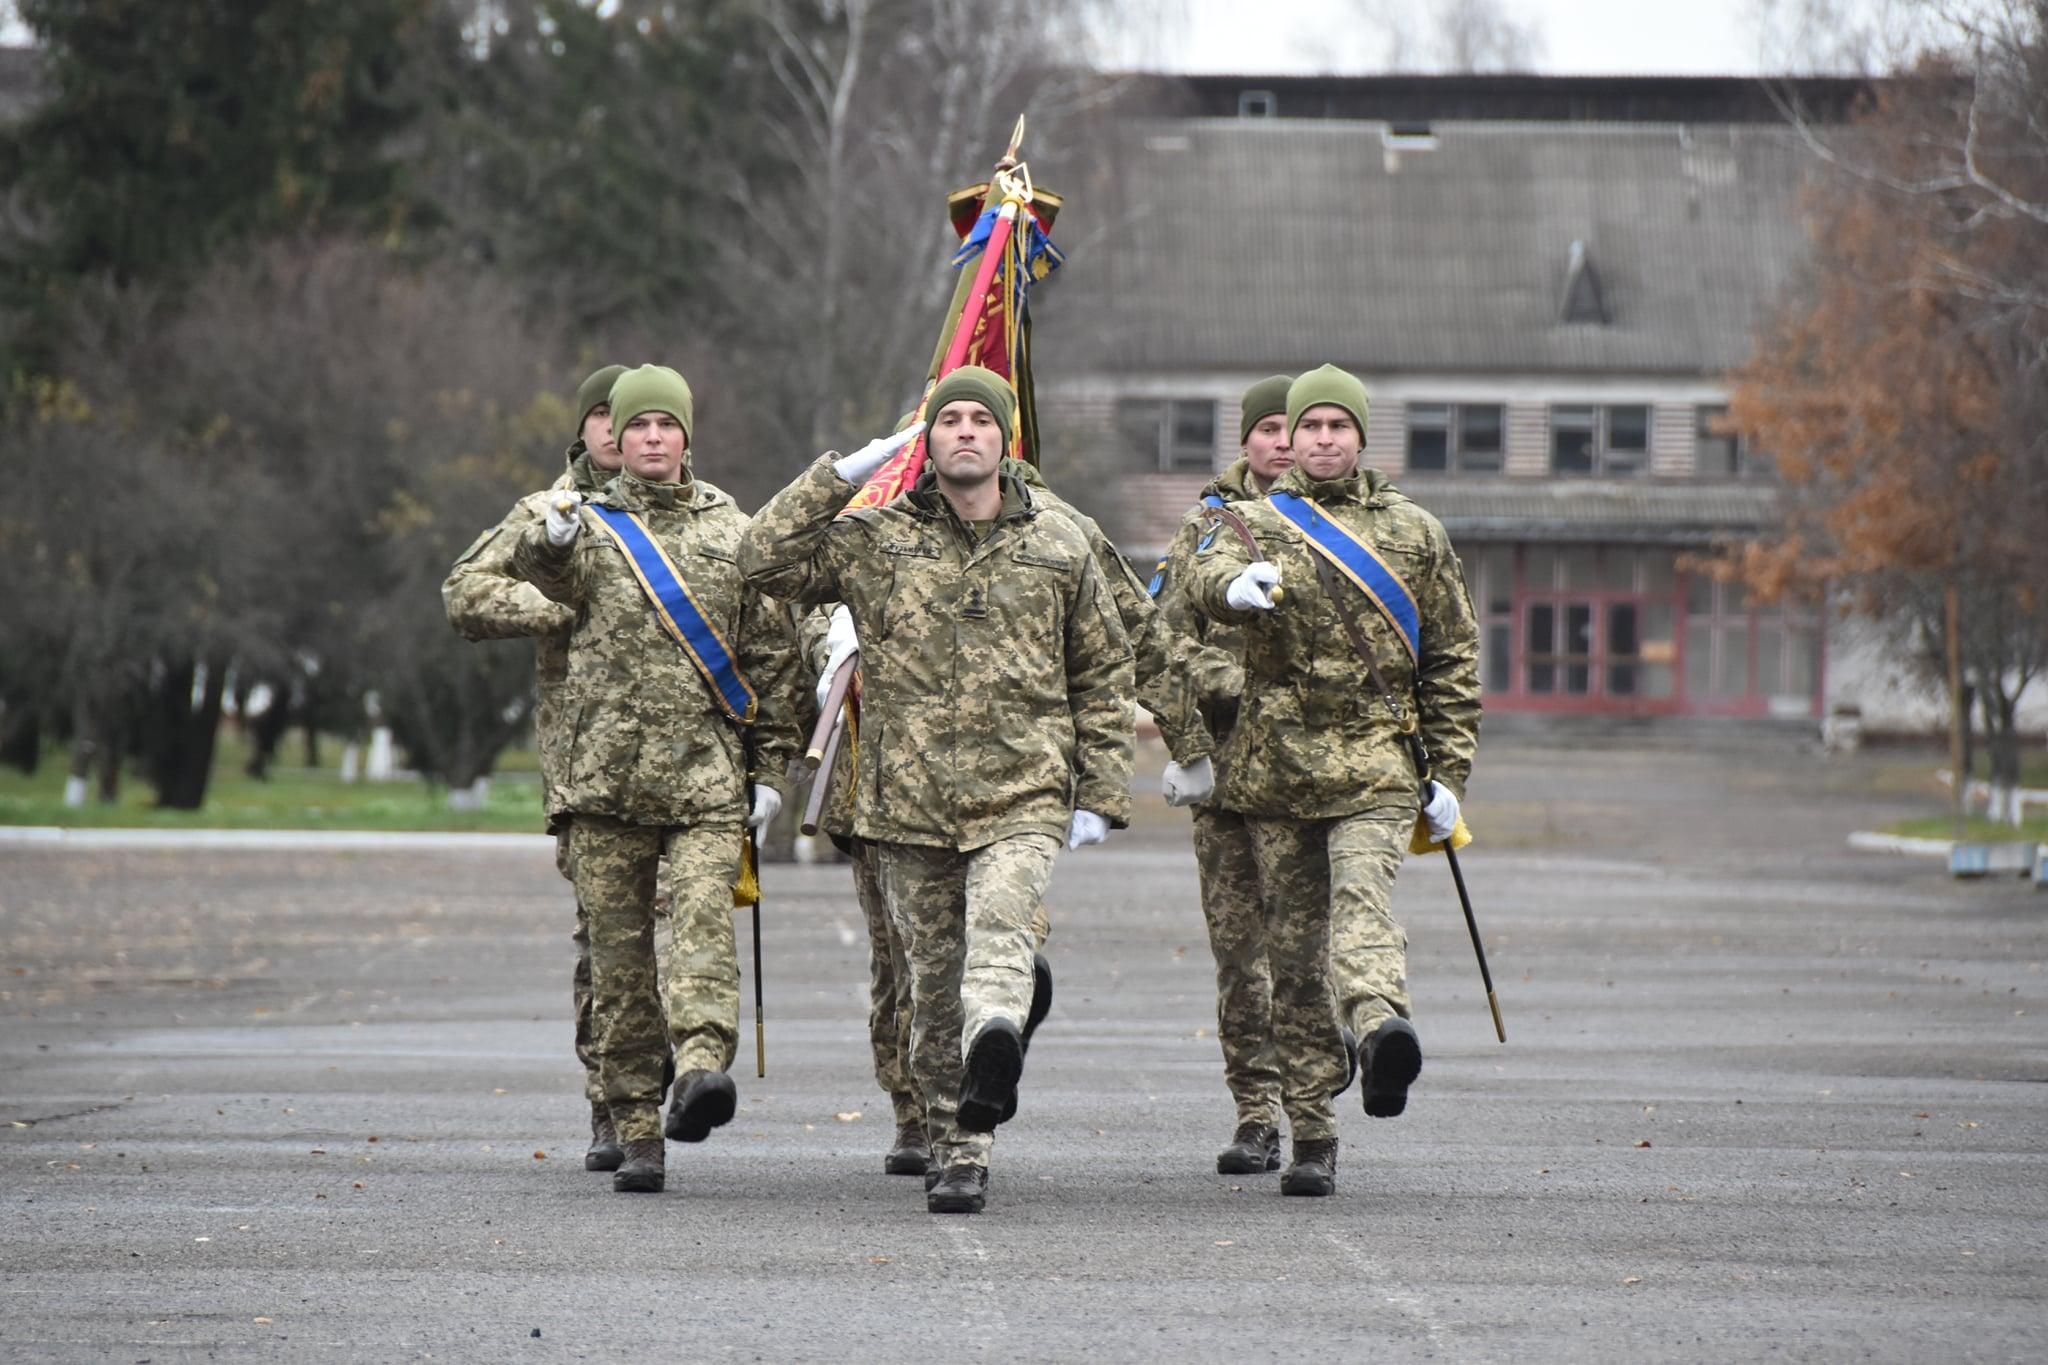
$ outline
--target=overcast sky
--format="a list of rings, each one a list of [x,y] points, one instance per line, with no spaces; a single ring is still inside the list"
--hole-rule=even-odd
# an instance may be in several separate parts
[[[1129,69],[1272,74],[1333,72],[1354,73],[1383,69],[1384,33],[1377,33],[1369,15],[1389,12],[1423,28],[1437,0],[1131,0],[1120,8],[1135,18],[1124,31],[1105,35],[1109,63]],[[1757,31],[1758,0],[1497,0],[1498,8],[1511,20],[1536,31],[1542,55],[1533,66],[1545,74],[1753,74],[1786,69],[1784,45],[1761,41]],[[1868,22],[1886,7],[1884,0],[1851,0],[1844,6]]]

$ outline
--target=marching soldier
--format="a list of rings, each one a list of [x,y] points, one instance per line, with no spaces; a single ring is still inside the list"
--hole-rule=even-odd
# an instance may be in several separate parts
[[[1404,933],[1390,913],[1391,887],[1406,851],[1462,835],[1458,807],[1473,760],[1480,712],[1476,625],[1460,565],[1440,523],[1375,471],[1359,467],[1368,399],[1356,377],[1327,364],[1296,379],[1287,392],[1287,432],[1295,463],[1264,500],[1232,502],[1227,509],[1246,530],[1242,539],[1221,520],[1205,536],[1186,578],[1188,596],[1202,614],[1245,628],[1243,706],[1222,757],[1218,806],[1244,816],[1268,917],[1267,951],[1272,973],[1274,1049],[1294,1150],[1283,1193],[1324,1196],[1334,1191],[1338,1139],[1330,1096],[1342,1087],[1349,1061],[1341,1030],[1348,1025],[1359,1041],[1365,1112],[1378,1118],[1399,1115],[1422,1061],[1407,988]]]
[[[1177,637],[1126,560],[1095,521],[1053,493],[1030,463],[1005,457],[999,473],[1024,484],[1035,506],[1068,519],[1087,541],[1133,650],[1139,699],[1157,719],[1171,755],[1190,772],[1205,768],[1213,747]],[[834,798],[824,806],[823,827],[853,859],[856,893],[869,923],[871,952],[870,1036],[878,1083],[891,1095],[897,1126],[894,1143],[883,1164],[891,1174],[925,1174],[929,1156],[922,1106],[913,1088],[907,1060],[909,992],[901,944],[894,941],[869,849],[851,833],[852,789],[850,774],[834,771]],[[839,664],[860,647],[850,612],[843,605],[810,614],[803,626],[806,656],[820,659],[817,689],[819,705]],[[1052,1005],[1054,979],[1045,955],[1034,951],[1032,1003],[1022,1031],[1025,1050]],[[1032,918],[1034,945],[1042,948],[1051,928],[1043,905]],[[834,770],[848,766],[843,747]]]
[[[564,727],[564,690],[573,613],[512,573],[512,554],[521,531],[544,518],[553,495],[563,490],[592,495],[618,471],[621,458],[611,430],[609,389],[625,367],[610,364],[589,375],[576,389],[577,435],[567,451],[567,468],[548,489],[523,498],[499,524],[479,537],[458,559],[443,586],[444,605],[451,624],[469,641],[534,637],[539,700],[535,719],[545,809],[555,810],[554,793],[560,783]],[[588,917],[579,899],[573,941],[577,950],[571,988],[575,1014],[575,1051],[585,1073],[585,1095],[590,1105],[592,1141],[585,1157],[586,1170],[615,1171],[624,1159],[599,1080],[592,1022]],[[550,832],[557,836],[557,870],[572,883],[567,822],[550,816]]]
[[[624,470],[586,504],[575,491],[563,491],[515,543],[513,570],[572,611],[561,774],[550,813],[567,821],[574,883],[589,919],[596,1047],[603,1096],[626,1154],[613,1185],[621,1192],[658,1192],[664,1185],[664,1137],[699,1142],[736,1112],[736,1088],[726,1072],[737,1046],[738,976],[731,898],[745,833],[773,819],[797,741],[794,713],[795,637],[787,612],[744,584],[737,559],[745,518],[727,494],[693,475],[689,456],[693,402],[688,386],[674,370],[647,365],[620,375],[609,398]],[[667,858],[675,894],[663,1009],[653,952],[657,863]],[[671,1040],[677,1077],[665,1125],[659,1112]]]
[[[1191,768],[1175,761],[1164,775],[1170,805],[1194,804],[1193,829],[1203,913],[1216,966],[1218,1036],[1224,1059],[1225,1082],[1236,1104],[1236,1129],[1215,1163],[1222,1174],[1261,1174],[1279,1168],[1280,1076],[1273,1051],[1271,975],[1265,952],[1269,909],[1260,898],[1256,863],[1244,817],[1207,799],[1214,787],[1213,765],[1203,761]],[[1241,456],[1206,486],[1171,544],[1152,587],[1162,617],[1183,636],[1203,646],[1189,675],[1205,695],[1200,706],[1209,729],[1221,743],[1228,740],[1244,688],[1242,629],[1202,614],[1189,599],[1184,583],[1211,506],[1260,499],[1293,464],[1284,420],[1290,376],[1275,375],[1254,383],[1240,399]]]
[[[918,428],[844,456],[828,453],[762,508],[742,542],[749,581],[794,602],[844,602],[862,643],[864,704],[853,833],[872,844],[881,888],[905,951],[912,982],[911,1062],[934,1158],[926,1205],[931,1212],[979,1212],[984,1205],[992,1130],[1013,1111],[1024,1058],[1022,1028],[1032,991],[1032,915],[1040,905],[1061,838],[1070,848],[1100,842],[1127,818],[1132,750],[1130,649],[1086,540],[1070,521],[1041,509],[1022,482],[1001,472],[1014,421],[1014,396],[1000,375],[965,366],[943,377],[928,399],[930,465],[914,489],[884,506],[838,515],[862,485]]]

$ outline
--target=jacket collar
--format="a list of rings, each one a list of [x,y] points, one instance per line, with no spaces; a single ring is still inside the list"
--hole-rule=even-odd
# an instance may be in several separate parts
[[[929,464],[906,496],[921,516],[963,524],[951,504],[939,490],[936,472]],[[1037,514],[1028,488],[1022,479],[1006,470],[1000,470],[998,475],[1002,496],[1001,508],[996,519],[998,526],[1029,519]]]
[[[714,495],[693,479],[687,463],[683,469],[684,481],[672,483],[658,483],[645,480],[623,469],[606,485],[601,496],[606,505],[626,511],[679,510],[693,511],[711,501]]]
[[[1402,497],[1387,475],[1380,471],[1361,464],[1353,474],[1335,480],[1314,480],[1301,465],[1294,466],[1274,485],[1273,492],[1286,491],[1327,506],[1342,502],[1356,502],[1372,508],[1381,508]]]

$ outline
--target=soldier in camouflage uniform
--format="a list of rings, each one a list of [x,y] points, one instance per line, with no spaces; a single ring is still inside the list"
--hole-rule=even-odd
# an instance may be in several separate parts
[[[1294,494],[1370,546],[1412,591],[1420,622],[1417,655],[1350,581],[1333,581],[1363,629],[1396,704],[1417,721],[1433,763],[1432,797],[1426,804],[1402,724],[1361,671],[1336,600],[1325,594],[1307,535],[1267,500],[1232,503],[1259,543],[1258,559],[1228,530],[1209,538],[1186,574],[1188,596],[1204,615],[1244,627],[1245,701],[1223,755],[1218,805],[1245,816],[1263,897],[1272,908],[1267,946],[1273,981],[1274,1041],[1294,1155],[1281,1187],[1289,1195],[1333,1192],[1338,1136],[1330,1100],[1348,1069],[1342,1026],[1359,1037],[1366,1113],[1381,1118],[1399,1114],[1422,1063],[1405,976],[1405,935],[1390,913],[1391,885],[1421,821],[1432,839],[1450,838],[1473,758],[1480,713],[1476,624],[1459,562],[1439,521],[1397,491],[1382,473],[1359,467],[1367,405],[1362,383],[1328,365],[1297,379],[1288,392],[1288,433],[1296,464],[1271,490]],[[1286,597],[1277,604],[1271,588],[1284,582]]]
[[[451,624],[469,641],[534,637],[538,694],[536,726],[545,809],[554,810],[554,792],[560,781],[563,735],[563,697],[573,613],[512,573],[512,552],[521,531],[543,519],[554,492],[565,490],[592,495],[618,471],[621,458],[612,434],[609,404],[610,387],[626,367],[611,364],[592,373],[576,389],[577,436],[567,450],[566,469],[549,488],[522,498],[498,525],[482,534],[458,559],[443,586],[444,605]],[[572,940],[577,951],[572,976],[576,1054],[585,1071],[585,1097],[590,1104],[592,1140],[585,1158],[586,1170],[615,1171],[624,1159],[599,1079],[592,1021],[588,919],[579,900]],[[550,817],[550,832],[557,835],[557,870],[572,883],[567,822]]]
[[[1280,1073],[1273,1053],[1271,976],[1266,951],[1268,917],[1278,909],[1262,902],[1250,835],[1243,816],[1204,798],[1214,791],[1213,772],[1199,768],[1188,773],[1178,757],[1166,780],[1171,804],[1194,804],[1193,831],[1203,912],[1216,966],[1218,1038],[1223,1053],[1225,1082],[1236,1104],[1236,1127],[1230,1142],[1215,1160],[1219,1174],[1261,1174],[1279,1168]],[[1187,678],[1203,693],[1202,712],[1212,733],[1226,741],[1234,723],[1244,685],[1241,629],[1203,614],[1189,599],[1185,583],[1199,541],[1208,529],[1208,500],[1228,502],[1258,500],[1293,464],[1284,421],[1290,376],[1275,375],[1251,385],[1241,399],[1241,456],[1205,487],[1171,543],[1153,585],[1160,616],[1180,635],[1200,644]]]
[[[893,1174],[926,1174],[930,1155],[922,1108],[907,1061],[909,980],[902,968],[903,946],[894,940],[869,847],[852,836],[852,786],[847,746],[841,746],[832,775],[833,794],[823,807],[822,827],[853,860],[857,896],[869,923],[871,955],[870,1037],[878,1081],[891,1096],[897,1127],[894,1144],[884,1160],[885,1170]],[[1026,485],[1035,506],[1068,519],[1086,538],[1133,649],[1139,699],[1156,718],[1174,760],[1192,767],[1209,757],[1213,747],[1185,661],[1184,644],[1161,618],[1146,589],[1098,523],[1054,494],[1029,462],[1005,458],[999,472]],[[819,703],[838,663],[859,646],[857,633],[844,607],[814,610],[801,625],[805,657],[816,661]],[[1025,1050],[1048,1013],[1054,996],[1051,966],[1042,953],[1034,952],[1031,1006],[1022,1030]],[[1032,918],[1034,946],[1043,948],[1051,927],[1042,904]]]
[[[1072,848],[1099,841],[1128,818],[1133,686],[1129,645],[1086,540],[1069,520],[1042,510],[1022,482],[1000,473],[1014,418],[1014,397],[1003,379],[975,366],[946,375],[929,396],[931,464],[915,488],[886,505],[839,515],[868,477],[917,429],[843,457],[828,453],[762,509],[742,542],[748,578],[764,590],[799,602],[844,602],[863,642],[863,721],[855,791],[854,834],[876,845],[880,885],[906,952],[912,983],[912,1064],[937,1168],[926,1202],[932,1212],[975,1212],[983,1208],[992,1130],[1014,1106],[1032,978],[1031,915],[1040,904],[1061,837]]]
[[[687,385],[675,371],[647,365],[620,376],[609,399],[625,466],[592,503],[637,516],[737,665],[758,703],[751,727],[737,723],[704,672],[669,634],[624,551],[574,492],[559,493],[543,520],[522,531],[514,549],[513,570],[575,613],[569,653],[561,778],[550,814],[568,819],[574,884],[589,917],[597,1054],[605,1101],[627,1155],[613,1186],[625,1192],[658,1191],[664,1184],[663,1132],[679,1141],[700,1141],[735,1112],[737,1091],[726,1073],[738,1041],[738,979],[731,897],[746,828],[766,824],[780,806],[785,766],[795,750],[795,636],[786,610],[744,585],[737,547],[746,519],[727,494],[692,475],[688,456],[693,404]],[[676,892],[663,1007],[654,955],[656,865],[666,856]],[[659,1111],[672,1040],[678,1077],[665,1126]]]

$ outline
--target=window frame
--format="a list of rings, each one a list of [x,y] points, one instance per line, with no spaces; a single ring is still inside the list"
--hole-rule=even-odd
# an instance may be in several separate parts
[[[1571,478],[1636,478],[1649,474],[1654,455],[1656,404],[1648,402],[1552,402],[1547,408],[1550,475]],[[1559,463],[1558,436],[1565,431],[1587,434],[1586,468],[1566,468]],[[1641,411],[1642,415],[1642,446],[1622,447],[1615,442],[1615,413]]]
[[[1507,417],[1505,402],[1417,401],[1403,403],[1404,443],[1404,468],[1407,473],[1429,476],[1485,475],[1505,472]],[[1497,444],[1491,449],[1469,449],[1467,414],[1489,410],[1496,415]],[[1442,467],[1420,467],[1415,463],[1414,436],[1418,429],[1442,433],[1444,453]],[[1475,454],[1488,462],[1474,468],[1469,459]],[[1430,413],[1430,420],[1418,422],[1418,413]]]

